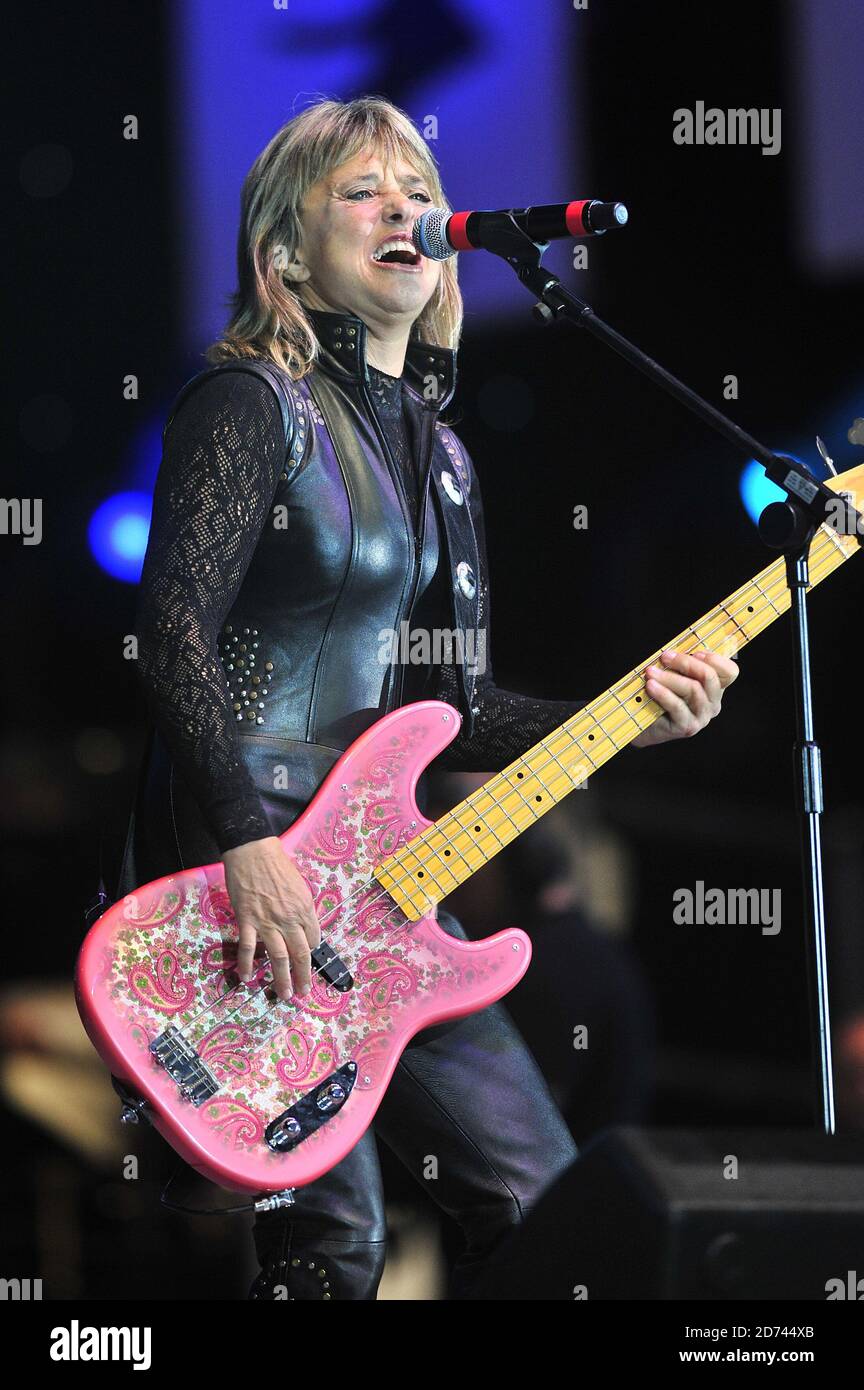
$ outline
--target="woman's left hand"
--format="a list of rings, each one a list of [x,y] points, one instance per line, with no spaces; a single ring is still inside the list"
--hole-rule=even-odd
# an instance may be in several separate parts
[[[654,724],[640,734],[632,742],[632,747],[645,748],[677,739],[691,737],[702,729],[719,713],[724,690],[735,681],[739,673],[736,662],[729,658],[700,649],[688,654],[667,650],[661,653],[662,664],[645,668],[647,694],[666,712]]]

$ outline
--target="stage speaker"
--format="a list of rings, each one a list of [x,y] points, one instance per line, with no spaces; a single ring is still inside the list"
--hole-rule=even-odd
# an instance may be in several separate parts
[[[575,1163],[549,1188],[490,1265],[471,1297],[480,1299],[545,1300],[790,1300],[864,1299],[864,1137],[827,1137],[810,1130],[647,1130],[623,1127],[604,1131],[584,1147]]]

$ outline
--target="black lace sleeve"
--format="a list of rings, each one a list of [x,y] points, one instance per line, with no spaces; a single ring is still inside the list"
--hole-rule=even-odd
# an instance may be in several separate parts
[[[480,571],[478,579],[482,592],[482,611],[485,615],[485,669],[478,677],[474,704],[477,710],[471,737],[466,737],[466,721],[455,741],[436,759],[436,767],[449,770],[498,772],[552,732],[588,702],[584,700],[575,701],[540,699],[500,688],[495,684],[491,653],[489,576],[484,514],[478,478],[468,451],[462,444],[471,474],[470,507],[477,540]],[[454,663],[438,666],[436,688],[430,694],[461,709],[457,672]]]
[[[225,673],[218,654],[218,633],[236,597],[269,512],[285,454],[285,438],[279,402],[271,386],[249,372],[224,371],[196,386],[182,403],[166,433],[162,459],[154,494],[153,516],[137,602],[138,672],[153,721],[196,799],[222,852],[245,842],[272,834],[262,803],[240,754]]]

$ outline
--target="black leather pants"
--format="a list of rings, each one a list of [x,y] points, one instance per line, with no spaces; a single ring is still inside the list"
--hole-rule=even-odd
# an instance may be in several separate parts
[[[452,1274],[448,1297],[459,1299],[548,1185],[575,1160],[578,1151],[529,1050],[501,1004],[418,1035],[402,1056],[374,1122],[375,1131],[443,1210],[460,1224],[466,1244]],[[252,1286],[251,1299],[375,1299],[386,1254],[386,1227],[378,1155],[371,1130],[347,1157],[316,1182],[295,1191],[295,1207],[257,1217],[253,1236],[263,1271]],[[437,921],[449,935],[467,937],[457,918],[440,908]]]
[[[377,1134],[446,1213],[461,1226],[466,1244],[453,1272],[447,1296],[459,1299],[541,1194],[577,1156],[577,1149],[530,1051],[501,1003],[464,1018],[424,1030],[414,1038],[397,1066],[373,1126]],[[296,1206],[256,1217],[254,1239],[262,1270],[248,1296],[255,1299],[375,1300],[385,1260],[386,1226],[380,1167],[371,1129],[342,1161],[320,1179],[295,1191]],[[155,758],[139,802],[137,830],[119,882],[119,893],[185,866],[213,862],[219,855],[181,783],[167,779]],[[298,784],[306,766],[310,783],[293,802],[264,797],[276,834],[294,819],[324,773],[304,748],[295,773]],[[456,917],[440,907],[437,920],[443,930],[464,940],[467,935]]]

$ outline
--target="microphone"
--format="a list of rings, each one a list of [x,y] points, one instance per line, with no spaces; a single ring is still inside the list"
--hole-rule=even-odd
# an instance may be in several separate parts
[[[445,260],[458,251],[484,249],[492,234],[501,230],[504,219],[511,219],[535,242],[546,243],[554,238],[579,237],[603,234],[606,230],[625,225],[629,215],[626,206],[619,202],[604,202],[586,199],[566,203],[496,211],[449,212],[441,208],[429,208],[417,219],[413,229],[413,242],[422,255],[432,260]]]

